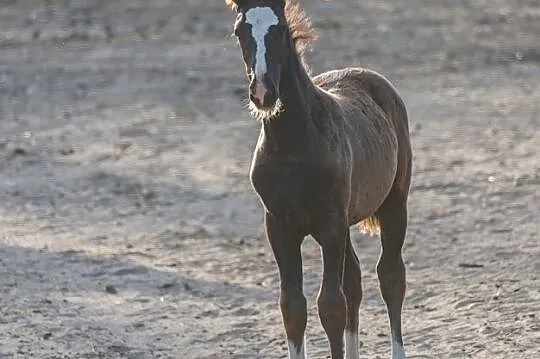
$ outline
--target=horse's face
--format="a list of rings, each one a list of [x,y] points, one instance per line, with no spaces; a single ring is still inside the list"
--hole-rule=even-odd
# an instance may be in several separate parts
[[[250,81],[249,93],[251,102],[260,110],[270,110],[274,107],[279,97],[279,91],[281,68],[284,58],[287,53],[287,38],[288,30],[284,15],[284,8],[285,4],[283,0],[264,1],[260,0],[237,0],[233,2],[237,11],[237,17],[234,28],[234,33],[237,37],[240,45],[246,69],[247,76]]]

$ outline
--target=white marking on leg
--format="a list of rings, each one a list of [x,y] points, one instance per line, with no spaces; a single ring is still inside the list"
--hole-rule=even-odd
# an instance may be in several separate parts
[[[358,333],[347,330],[345,330],[345,358],[348,359],[359,359],[358,344]]]
[[[306,358],[305,351],[305,344],[303,343],[300,349],[295,344],[290,341],[288,342],[289,354],[289,359],[304,359]]]
[[[271,26],[279,24],[279,18],[271,8],[267,7],[255,7],[248,10],[245,15],[246,17],[246,23],[251,25],[251,34],[256,44],[255,61],[255,79],[257,82],[255,95],[262,103],[264,99],[265,89],[262,80],[267,71],[265,38]]]
[[[403,345],[398,343],[398,342],[392,335],[392,359],[406,359],[406,357]]]

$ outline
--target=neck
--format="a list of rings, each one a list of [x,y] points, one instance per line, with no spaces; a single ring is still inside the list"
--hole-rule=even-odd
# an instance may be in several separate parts
[[[282,67],[280,78],[280,85],[279,89],[281,106],[279,111],[274,115],[263,120],[264,133],[269,143],[272,143],[277,150],[289,152],[302,143],[302,139],[307,133],[310,121],[310,107],[311,99],[315,92],[315,87],[302,62],[299,56],[295,50],[291,39],[291,47],[290,54]]]
[[[282,67],[282,72],[280,78],[280,86],[279,90],[282,107],[281,114],[292,113],[296,116],[301,115],[305,116],[309,114],[309,108],[310,98],[314,92],[314,86],[299,56],[295,50],[291,39],[291,49],[287,60]]]

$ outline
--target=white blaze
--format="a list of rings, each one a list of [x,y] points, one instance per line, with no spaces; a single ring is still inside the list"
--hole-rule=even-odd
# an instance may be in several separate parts
[[[256,90],[255,96],[262,102],[263,102],[266,91],[263,85],[262,80],[267,71],[265,37],[268,32],[270,27],[279,24],[279,19],[273,10],[268,7],[255,7],[250,9],[245,13],[246,19],[246,23],[251,25],[251,34],[256,44],[255,61],[255,68]]]

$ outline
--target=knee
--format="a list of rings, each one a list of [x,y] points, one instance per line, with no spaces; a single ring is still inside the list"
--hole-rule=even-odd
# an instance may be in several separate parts
[[[346,312],[347,310],[345,297],[341,289],[337,288],[332,290],[325,289],[323,288],[319,294],[317,301],[319,316],[324,329],[328,333],[342,333],[346,325]]]
[[[297,343],[301,343],[306,326],[307,320],[307,305],[305,297],[301,291],[297,290],[282,290],[280,296],[280,306],[284,323],[289,339],[295,340]]]
[[[337,288],[331,289],[323,287],[318,295],[317,302],[320,314],[328,313],[332,313],[332,315],[338,315],[342,312],[345,313],[346,307],[346,300],[343,292],[341,288]]]
[[[292,319],[296,318],[301,319],[306,316],[307,308],[307,303],[305,297],[301,291],[296,289],[282,289],[280,296],[280,306],[283,314],[287,316]]]

